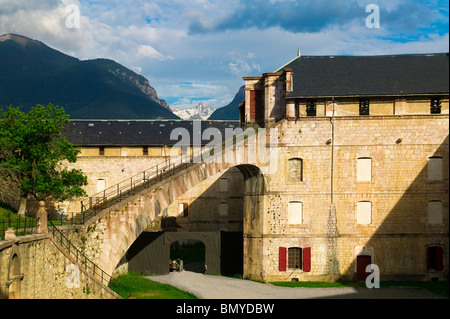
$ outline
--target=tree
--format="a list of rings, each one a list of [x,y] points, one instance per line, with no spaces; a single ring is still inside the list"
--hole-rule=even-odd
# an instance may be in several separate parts
[[[69,117],[62,108],[50,104],[46,106],[38,105],[27,113],[23,113],[18,108],[10,107],[6,112],[0,110],[0,175],[0,180],[16,188],[19,193],[20,201],[19,214],[25,214],[26,208],[26,201],[29,197],[39,200],[63,201],[75,197],[87,195],[82,187],[87,185],[87,177],[83,175],[82,171],[74,169],[68,170],[67,163],[76,163],[76,156],[81,151],[68,141],[62,133],[65,125],[69,123]]]

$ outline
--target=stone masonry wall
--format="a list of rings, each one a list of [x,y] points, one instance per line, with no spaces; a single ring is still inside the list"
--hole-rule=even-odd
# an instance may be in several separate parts
[[[47,236],[43,234],[18,237],[12,241],[0,241],[0,299],[6,298],[35,299],[105,299],[116,298],[93,281],[82,272],[76,277],[75,270],[69,267],[72,263],[52,242]],[[80,278],[78,287],[74,285],[76,283],[75,278]]]

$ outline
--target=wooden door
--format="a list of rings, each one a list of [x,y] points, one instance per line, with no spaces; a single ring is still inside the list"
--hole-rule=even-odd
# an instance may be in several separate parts
[[[366,267],[371,264],[371,256],[363,255],[359,255],[361,256],[357,256],[357,281],[365,281],[368,275],[370,275],[370,272],[366,272]]]

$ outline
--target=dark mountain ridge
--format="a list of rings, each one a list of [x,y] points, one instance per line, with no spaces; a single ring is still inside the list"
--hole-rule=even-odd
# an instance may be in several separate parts
[[[158,98],[156,91],[151,87],[148,80],[114,61],[106,59],[99,59],[82,61],[53,49],[39,41],[13,34],[0,35],[0,107],[19,106],[25,111],[37,104],[46,105],[50,103],[64,107],[66,113],[70,114],[71,118],[86,119],[180,119],[169,110],[165,101]]]

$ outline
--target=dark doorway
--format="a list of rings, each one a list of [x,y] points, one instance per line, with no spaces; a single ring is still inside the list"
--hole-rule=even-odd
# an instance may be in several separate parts
[[[228,276],[238,277],[242,277],[243,273],[243,232],[221,232],[221,256],[220,260],[221,266],[221,274]]]
[[[359,255],[361,256],[357,256],[357,281],[365,281],[368,275],[370,275],[370,272],[366,272],[366,267],[371,264],[371,256],[363,255]]]
[[[170,260],[183,260],[183,270],[200,273],[205,273],[205,246],[202,241],[197,241],[184,239],[173,242],[170,247]]]

